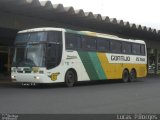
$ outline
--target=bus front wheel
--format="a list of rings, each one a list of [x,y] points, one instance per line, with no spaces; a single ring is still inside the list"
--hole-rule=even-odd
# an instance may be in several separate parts
[[[71,70],[67,71],[67,72],[65,76],[65,83],[67,87],[73,87],[75,84],[76,80],[77,76],[76,78],[76,73],[74,71]]]
[[[129,74],[128,70],[125,69],[122,74],[122,79],[124,83],[128,82],[129,78]]]

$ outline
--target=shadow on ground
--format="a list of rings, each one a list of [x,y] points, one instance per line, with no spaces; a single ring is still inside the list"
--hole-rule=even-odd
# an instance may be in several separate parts
[[[10,81],[11,82],[3,83],[5,82],[0,82],[0,88],[4,87],[13,88],[22,88],[37,89],[44,89],[59,88],[67,88],[65,84],[64,83],[60,83],[46,84],[37,84],[33,86],[27,86],[27,85],[25,86],[20,83],[13,83]],[[89,86],[104,85],[119,84],[130,84],[140,82],[144,82],[144,78],[142,79],[138,79],[134,82],[123,83],[122,80],[99,80],[89,81],[77,82],[74,87],[80,87]]]

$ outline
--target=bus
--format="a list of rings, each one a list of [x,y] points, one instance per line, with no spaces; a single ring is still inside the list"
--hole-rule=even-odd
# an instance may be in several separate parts
[[[78,31],[69,29],[59,28],[49,28],[36,28],[25,30],[18,32],[15,41],[15,48],[13,62],[11,70],[11,77],[13,82],[26,83],[26,84],[47,83],[56,83],[65,82],[66,86],[70,87],[74,86],[76,82],[80,81],[105,80],[111,80],[118,79],[123,81],[124,83],[129,82],[133,82],[136,78],[145,77],[147,74],[147,56],[146,45],[144,41],[140,40],[127,39],[121,38],[117,36],[106,34],[87,31]]]

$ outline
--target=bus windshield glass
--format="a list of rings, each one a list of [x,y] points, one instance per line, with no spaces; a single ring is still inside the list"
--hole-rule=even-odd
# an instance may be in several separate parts
[[[46,63],[48,67],[46,68],[52,68],[58,65],[61,59],[62,53],[62,32],[56,31],[48,31],[40,32],[42,31],[38,31],[36,32],[18,33],[18,34],[15,41],[15,51],[14,55],[13,66],[18,67],[45,67]]]
[[[18,43],[24,42],[22,43],[27,42],[36,42],[43,41],[47,41],[47,32],[33,32],[31,33],[19,33],[16,38],[15,42]]]
[[[13,62],[13,66],[18,67],[44,67],[45,63],[45,44],[28,44],[30,45],[22,46],[18,46],[15,48],[15,52]]]

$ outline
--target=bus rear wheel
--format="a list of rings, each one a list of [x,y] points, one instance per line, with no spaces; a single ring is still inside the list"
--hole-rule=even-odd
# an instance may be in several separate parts
[[[77,78],[75,73],[73,72],[75,71],[70,70],[68,71],[67,72],[65,76],[65,83],[67,87],[73,87],[75,84]]]
[[[136,72],[133,68],[130,73],[129,81],[132,82],[134,82],[136,79]]]
[[[129,74],[128,70],[125,69],[122,74],[122,80],[124,83],[128,82],[129,78]]]

